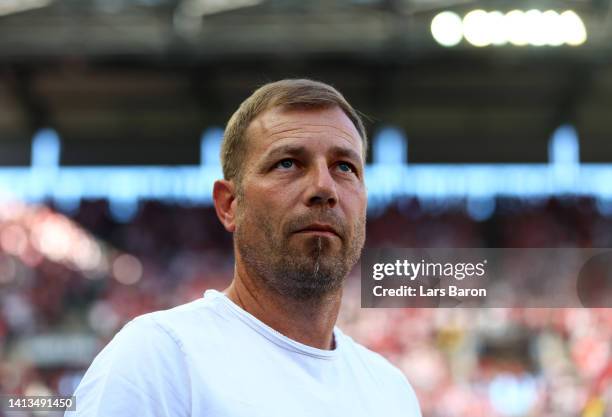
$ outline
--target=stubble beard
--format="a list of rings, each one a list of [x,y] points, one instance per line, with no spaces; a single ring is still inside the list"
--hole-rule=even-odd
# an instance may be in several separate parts
[[[365,237],[365,219],[360,219],[353,233],[345,234],[340,251],[334,250],[332,238],[319,236],[303,237],[308,240],[298,247],[293,236],[275,233],[270,221],[263,216],[256,216],[250,224],[256,228],[257,233],[248,233],[241,228],[237,229],[234,237],[237,249],[246,267],[256,275],[266,287],[284,297],[300,301],[317,300],[340,289],[350,270],[359,258]]]

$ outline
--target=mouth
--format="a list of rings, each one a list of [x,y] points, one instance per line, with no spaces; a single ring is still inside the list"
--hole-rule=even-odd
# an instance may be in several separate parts
[[[317,236],[328,237],[335,237],[340,238],[339,233],[331,225],[323,224],[312,224],[308,226],[295,232],[297,234],[305,234]]]

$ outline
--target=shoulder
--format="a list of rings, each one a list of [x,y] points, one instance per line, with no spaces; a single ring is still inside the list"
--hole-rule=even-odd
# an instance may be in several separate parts
[[[168,310],[162,310],[144,314],[134,318],[123,326],[115,335],[102,352],[106,352],[107,356],[116,356],[118,350],[132,350],[142,352],[150,348],[158,352],[162,349],[166,351],[172,351],[178,354],[181,351],[182,345],[179,335],[181,327],[189,327],[191,322],[195,322],[194,301]]]
[[[206,298],[201,298],[173,308],[145,314],[133,320],[134,325],[145,327],[155,327],[159,337],[169,337],[181,350],[189,350],[191,344],[205,342],[209,344],[226,332],[231,319],[224,310],[222,302],[219,298]]]
[[[94,416],[113,415],[117,417],[129,416],[135,408],[139,409],[142,417],[165,416],[187,416],[190,405],[189,390],[191,383],[186,358],[180,341],[170,328],[163,326],[165,318],[173,313],[156,312],[140,316],[127,323],[102,350],[95,358],[82,379],[74,395],[77,400],[77,412],[73,414],[67,412],[67,416]]]
[[[181,342],[178,336],[182,329],[189,329],[197,325],[201,325],[203,320],[206,321],[206,317],[211,315],[208,307],[203,303],[204,299],[199,299],[170,309],[157,311],[145,314],[135,318],[126,327],[131,324],[143,327],[155,328],[173,339],[180,346]]]

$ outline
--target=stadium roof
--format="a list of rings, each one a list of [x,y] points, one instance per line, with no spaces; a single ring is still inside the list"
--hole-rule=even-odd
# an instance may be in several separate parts
[[[277,78],[303,76],[321,79],[337,86],[353,104],[371,118],[370,128],[373,133],[383,125],[394,125],[405,131],[409,141],[410,161],[430,163],[546,162],[548,141],[555,128],[568,122],[576,126],[579,136],[582,162],[607,162],[612,160],[612,122],[612,18],[610,1],[567,1],[367,0],[339,1],[219,0],[11,0],[0,5],[0,165],[29,165],[32,134],[42,127],[52,127],[62,136],[62,165],[153,164],[198,164],[200,135],[209,126],[222,126],[240,101],[257,85]],[[464,41],[454,49],[438,46],[430,32],[430,20],[443,9],[463,15],[476,8],[506,12],[512,9],[573,10],[584,20],[589,39],[582,47],[501,47],[475,48]]]

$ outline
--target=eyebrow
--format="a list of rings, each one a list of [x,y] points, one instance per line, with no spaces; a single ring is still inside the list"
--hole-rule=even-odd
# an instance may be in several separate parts
[[[263,160],[267,161],[281,157],[287,155],[291,156],[302,157],[307,154],[306,148],[302,146],[288,145],[284,145],[275,148],[268,152],[265,156]]]
[[[331,148],[331,150],[332,154],[337,157],[340,157],[349,159],[357,163],[361,163],[361,157],[358,153],[353,150],[349,148],[337,146],[335,146]]]

